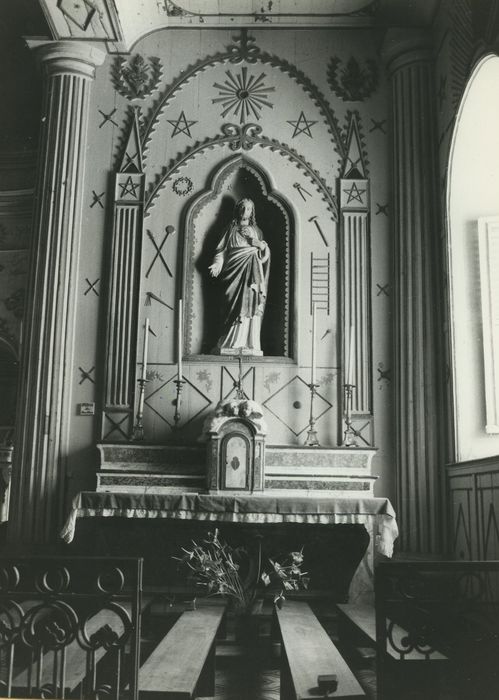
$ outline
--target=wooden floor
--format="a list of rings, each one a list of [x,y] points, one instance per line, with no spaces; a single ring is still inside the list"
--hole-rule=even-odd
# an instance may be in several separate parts
[[[237,663],[228,668],[217,670],[215,688],[215,700],[279,700],[280,682],[278,669],[255,669],[250,673],[247,664]]]
[[[245,660],[234,660],[228,665],[217,669],[215,689],[216,693],[214,700],[279,700],[280,684],[280,677],[278,668],[264,668],[256,661],[250,664]],[[374,673],[366,671],[359,671],[357,675],[359,682],[366,693],[367,700],[374,699],[376,695]]]

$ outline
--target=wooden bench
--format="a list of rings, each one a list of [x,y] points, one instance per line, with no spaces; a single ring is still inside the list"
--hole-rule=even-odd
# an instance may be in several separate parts
[[[140,668],[139,675],[139,697],[143,700],[155,698],[174,700],[190,700],[198,695],[214,696],[215,678],[215,651],[216,637],[225,612],[225,605],[209,604],[196,610],[184,612]]]
[[[318,677],[333,674],[337,677],[338,686],[336,691],[329,696],[339,700],[346,699],[352,700],[364,698],[365,694],[352,672],[307,603],[298,601],[286,601],[281,609],[276,611],[282,641],[281,664],[281,700],[313,700],[327,695],[319,689]]]

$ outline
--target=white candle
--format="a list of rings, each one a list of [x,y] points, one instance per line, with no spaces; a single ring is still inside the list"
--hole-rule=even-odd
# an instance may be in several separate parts
[[[178,380],[181,381],[183,374],[182,362],[183,346],[183,322],[182,299],[179,299],[178,314],[178,357],[177,361],[178,371]]]
[[[148,352],[149,330],[149,318],[145,318],[144,336],[143,351],[142,366],[142,370],[141,379],[144,380],[146,379],[147,363]]]
[[[312,342],[311,365],[311,384],[315,384],[316,380],[316,306],[315,301],[312,306]]]
[[[350,328],[348,339],[348,356],[346,370],[346,378],[345,383],[351,385],[353,384],[354,370],[355,343],[354,327],[353,324],[349,326]]]

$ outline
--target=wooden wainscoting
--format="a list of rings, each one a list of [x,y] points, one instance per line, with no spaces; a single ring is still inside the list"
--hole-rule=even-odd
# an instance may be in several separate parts
[[[455,559],[481,559],[488,560],[499,559],[499,456],[453,464],[447,466],[447,476],[449,500],[449,550]]]

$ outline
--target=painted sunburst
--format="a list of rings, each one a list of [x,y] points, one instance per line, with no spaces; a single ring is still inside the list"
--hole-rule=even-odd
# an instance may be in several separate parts
[[[224,108],[220,116],[224,117],[231,112],[238,118],[241,125],[250,116],[259,120],[263,106],[273,108],[272,103],[268,100],[270,92],[274,92],[275,88],[264,84],[265,73],[261,73],[258,77],[248,74],[247,68],[243,67],[240,73],[235,75],[230,70],[226,71],[227,78],[223,84],[215,83],[214,87],[219,90],[219,97],[211,99],[213,103],[221,103]]]

